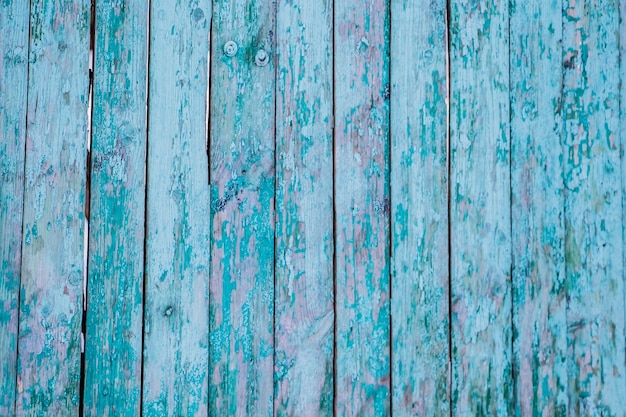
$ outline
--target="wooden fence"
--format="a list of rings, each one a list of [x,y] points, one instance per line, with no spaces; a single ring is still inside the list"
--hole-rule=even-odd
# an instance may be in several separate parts
[[[3,0],[0,5],[0,304],[0,415],[187,416],[510,416],[626,416],[625,250],[626,130],[625,0],[95,0]]]

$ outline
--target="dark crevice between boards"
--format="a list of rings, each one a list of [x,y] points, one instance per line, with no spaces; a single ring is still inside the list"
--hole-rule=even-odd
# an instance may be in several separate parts
[[[388,167],[387,188],[388,204],[383,204],[387,209],[387,223],[388,264],[389,318],[389,398],[389,408],[390,416],[393,416],[394,381],[393,374],[393,318],[392,314],[393,308],[393,280],[395,273],[395,265],[393,257],[393,223],[392,212],[393,214],[392,171],[393,167],[392,162],[393,137],[391,117],[392,117],[391,98],[393,93],[391,76],[392,72],[392,63],[391,54],[393,30],[392,31],[393,20],[391,3],[387,7],[387,19],[389,26],[387,44],[387,53],[388,64],[387,83],[384,93],[384,98],[387,102],[388,109],[387,120],[388,124],[387,135],[387,161]]]
[[[509,188],[509,214],[510,258],[509,281],[511,305],[510,309],[511,331],[511,391],[511,412],[515,413],[517,399],[516,392],[516,371],[517,362],[515,354],[516,334],[514,300],[515,293],[514,276],[514,268],[513,227],[513,201],[512,178],[513,171],[512,168],[513,157],[512,132],[512,92],[511,71],[512,66],[511,59],[511,8],[511,2],[509,2],[507,10],[508,14],[507,18],[508,26],[507,31],[508,51],[509,55],[508,60],[508,84],[509,106],[509,114],[508,118],[509,124]]]
[[[276,319],[276,300],[277,290],[276,292],[277,280],[276,265],[278,264],[277,249],[277,227],[276,222],[277,218],[276,203],[278,193],[277,168],[279,158],[277,152],[278,115],[277,110],[277,91],[278,69],[278,60],[277,56],[278,46],[278,4],[276,0],[273,4],[274,11],[273,30],[276,35],[273,39],[273,43],[270,47],[273,52],[271,55],[274,66],[273,70],[274,74],[273,86],[274,92],[274,132],[273,136],[274,148],[274,197],[272,200],[272,209],[273,217],[272,222],[274,226],[273,249],[273,255],[274,259],[273,266],[273,282],[272,315],[273,347],[272,358],[273,363],[272,369],[276,371],[276,352],[277,342]],[[276,416],[276,402],[278,395],[278,382],[275,372],[272,378],[273,384],[272,415]]]
[[[31,31],[32,26],[30,20],[32,7],[32,3],[29,1],[29,14],[27,54],[26,74],[27,80],[26,87],[26,111],[24,125],[25,129],[24,134],[24,144],[23,149],[24,155],[22,171],[23,178],[22,191],[22,207],[21,211],[22,215],[21,237],[25,236],[24,229],[24,217],[23,215],[25,207],[26,175],[26,153],[27,149],[26,142],[26,138],[28,126],[28,111],[30,76],[30,71]],[[19,362],[19,327],[21,311],[21,301],[22,295],[21,291],[22,271],[21,267],[23,256],[23,237],[20,243],[20,285],[18,286],[17,297],[17,309],[16,318],[17,322],[16,349],[16,358]],[[19,395],[19,368],[16,371],[16,378],[14,402],[13,405],[15,415],[17,412],[17,403]]]
[[[210,197],[211,177],[211,102],[212,68],[212,50],[214,42],[213,29],[214,17],[213,19],[214,9],[212,2],[211,7],[208,36],[209,40],[207,55],[207,77],[206,100],[205,131],[205,145],[207,156],[207,183],[209,187],[209,195]],[[211,204],[209,208],[209,214],[211,211]]]
[[[453,402],[452,383],[453,377],[452,366],[453,352],[452,329],[452,315],[453,311],[452,304],[452,243],[451,204],[452,198],[451,175],[452,158],[451,151],[451,88],[452,84],[451,73],[451,0],[447,0],[444,17],[446,29],[445,33],[446,61],[446,94],[447,98],[446,103],[446,168],[447,202],[447,248],[448,252],[447,256],[448,264],[447,266],[448,272],[447,288],[448,292],[448,332],[448,394],[449,416],[453,417]]]
[[[95,13],[96,7],[95,0],[92,0],[90,7],[90,29],[89,52],[89,73],[87,124],[86,141],[86,165],[85,169],[86,175],[84,208],[85,218],[84,226],[83,259],[83,281],[82,292],[83,298],[82,309],[81,332],[80,382],[79,387],[79,417],[84,416],[85,381],[86,377],[85,358],[86,336],[87,308],[88,294],[87,296],[89,261],[89,230],[91,191],[91,150],[93,126],[93,98],[95,51]]]
[[[144,386],[144,359],[146,327],[146,317],[147,271],[147,262],[148,221],[148,195],[149,173],[148,169],[149,157],[149,125],[150,113],[149,109],[150,97],[149,81],[150,77],[150,48],[151,44],[150,39],[151,33],[150,33],[152,14],[151,0],[147,0],[146,6],[148,9],[146,27],[146,55],[145,59],[146,77],[144,86],[146,100],[145,109],[145,142],[144,165],[144,176],[145,180],[144,187],[144,199],[143,250],[142,299],[142,318],[140,374],[139,413],[143,414]]]
[[[332,255],[333,263],[332,270],[333,282],[332,286],[333,290],[333,324],[332,361],[333,365],[332,374],[332,414],[336,416],[337,402],[337,305],[337,225],[336,192],[336,159],[335,142],[336,120],[336,79],[335,52],[336,48],[335,29],[335,0],[331,0],[332,13],[331,44],[332,51],[329,55],[331,60],[332,76],[332,91],[331,95],[332,99],[332,117],[331,138],[332,160],[332,233],[333,238]]]

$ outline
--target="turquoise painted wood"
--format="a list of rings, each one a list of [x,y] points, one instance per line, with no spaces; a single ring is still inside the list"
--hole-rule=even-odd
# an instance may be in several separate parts
[[[567,294],[565,279],[565,232],[564,223],[565,193],[563,179],[564,162],[562,134],[563,128],[562,95],[562,23],[561,0],[512,1],[510,21],[511,127],[511,197],[513,273],[512,277],[515,386],[515,414],[525,416],[568,416],[567,331]]]
[[[455,0],[450,5],[450,69],[451,75],[450,100],[450,241],[452,401],[452,414],[505,416],[513,414],[511,268],[509,78],[509,1],[478,1]]]
[[[626,0],[389,1],[207,0],[142,2],[98,0],[91,14],[92,1],[64,0],[0,1],[0,302],[0,415],[416,416],[463,415],[567,416],[626,415],[626,320],[625,251],[626,164],[624,152],[626,117]],[[92,107],[90,101],[89,54],[94,54]]]
[[[78,415],[80,401],[81,357],[81,327],[83,310],[84,241],[88,103],[89,85],[90,2],[82,0],[51,1],[33,0],[30,12],[29,77],[28,85],[22,256],[20,298],[16,414],[21,415]]]
[[[602,2],[586,1],[563,3],[563,61],[564,159],[566,163],[564,173],[565,197],[565,264],[568,301],[567,312],[567,330],[568,401],[570,412],[579,415],[623,415],[626,380],[624,312],[624,278],[622,221],[624,213],[620,167],[623,156],[622,132],[620,128],[619,63],[619,2],[607,0]]]
[[[208,412],[208,328],[209,306],[208,302],[210,241],[208,169],[206,115],[206,104],[211,2],[206,0],[186,1],[152,0],[150,4],[150,33],[149,92],[147,221],[143,380],[143,416],[180,415],[206,416]]]
[[[0,5],[0,56],[2,64],[0,71],[0,306],[0,373],[0,415],[7,416],[14,415],[17,376],[18,312],[21,263],[23,193],[24,187],[24,164],[26,132],[28,61],[29,2],[5,2]]]
[[[381,0],[371,0],[364,3],[360,1],[337,1],[334,5],[334,54],[337,58],[334,69],[334,89],[335,123],[334,137],[335,187],[335,303],[336,325],[335,414],[345,416],[368,415],[389,415],[391,406],[390,365],[390,257],[389,122],[389,44],[390,16],[388,3]]]
[[[275,305],[275,347],[274,370],[275,387],[274,416],[333,416],[334,322],[333,221],[333,74],[332,1],[291,0],[278,2],[277,13],[276,160]]]
[[[416,2],[402,0],[391,2],[391,134],[392,138],[391,161],[392,295],[391,303],[392,325],[392,366],[393,416],[437,416],[450,413],[449,292],[448,179],[447,141],[448,99],[447,48],[447,9],[445,1],[434,1],[427,7]]]
[[[144,214],[146,135],[146,52],[147,10],[143,5],[98,0],[95,10],[95,28],[92,136],[91,148],[90,193],[86,331],[84,371],[85,375],[84,414],[96,416],[133,416],[138,414],[141,389],[142,328],[144,253]]]
[[[275,149],[275,78],[276,4],[273,0],[255,1],[234,1],[220,0],[214,2],[211,38],[210,136],[211,230],[210,328],[210,414],[215,416],[246,415],[267,416],[273,414],[274,392],[274,251]]]

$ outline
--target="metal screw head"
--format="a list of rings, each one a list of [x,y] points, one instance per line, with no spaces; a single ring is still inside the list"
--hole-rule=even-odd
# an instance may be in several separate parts
[[[255,64],[260,67],[262,67],[268,64],[269,60],[269,56],[265,50],[261,49],[257,52],[257,53],[255,57]]]
[[[238,51],[238,47],[236,43],[233,40],[226,42],[223,49],[225,54],[230,57],[234,56],[237,52]]]

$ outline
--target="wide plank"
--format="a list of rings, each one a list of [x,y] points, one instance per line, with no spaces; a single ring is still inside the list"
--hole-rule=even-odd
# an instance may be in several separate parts
[[[145,169],[146,141],[146,116],[147,6],[138,2],[107,0],[99,0],[95,6],[94,69],[90,187],[89,245],[87,287],[87,311],[86,316],[84,414],[94,416],[137,416],[140,408],[141,384],[144,255]]]
[[[574,415],[624,415],[624,392],[626,386],[624,276],[622,223],[624,219],[621,166],[622,140],[623,132],[620,128],[619,25],[619,0],[596,1],[582,0],[563,3],[563,72],[564,76],[563,97],[564,124],[565,240],[565,265],[568,302],[567,308],[568,384],[569,412]]]
[[[340,58],[335,62],[334,73],[335,129],[334,133],[335,193],[335,274],[336,284],[335,303],[336,325],[335,414],[345,416],[368,415],[389,415],[391,406],[390,367],[390,258],[389,113],[389,55],[390,13],[389,2],[381,0],[345,0],[334,3],[334,56]]]
[[[18,346],[17,415],[78,415],[80,398],[81,358],[81,329],[83,312],[84,242],[85,205],[89,79],[90,0],[68,0],[62,1],[32,0],[31,5],[27,126],[21,284]]]
[[[511,194],[513,275],[513,316],[516,413],[523,416],[567,416],[567,337],[564,230],[564,202],[561,93],[562,89],[562,25],[560,0],[512,0],[510,21],[511,131]]]
[[[392,350],[393,416],[437,416],[450,413],[449,345],[448,157],[447,148],[448,131],[447,20],[446,0],[431,1],[427,6],[418,2],[404,0],[392,2],[391,20],[391,163],[392,297],[391,303],[392,325]]]
[[[332,133],[333,111],[332,1],[289,0],[278,3],[277,26],[276,166],[276,215],[275,372],[276,394],[274,416],[333,416],[334,283],[333,278],[333,182]]]
[[[471,0],[453,0],[450,5],[450,62],[451,68],[450,139],[451,161],[450,174],[451,296],[452,388],[452,414],[504,416],[511,415],[513,410],[511,266],[509,95],[509,2],[505,0],[491,0],[478,2]]]
[[[206,116],[207,106],[209,35],[212,9],[210,0],[185,1],[151,0],[150,15],[148,162],[145,319],[144,323],[143,416],[206,416],[208,412],[208,322],[209,308],[208,301],[210,241],[208,165]]]
[[[2,66],[0,73],[0,306],[0,376],[0,415],[7,416],[14,415],[15,404],[17,368],[18,304],[20,284],[24,177],[24,162],[26,134],[27,88],[28,75],[29,3],[24,1],[13,1],[0,3],[0,54]]]
[[[273,414],[274,382],[274,281],[275,115],[275,64],[276,0],[216,0],[213,4],[213,20],[211,33],[210,138],[211,227],[210,318],[210,414],[217,416],[251,415],[266,416]]]

